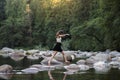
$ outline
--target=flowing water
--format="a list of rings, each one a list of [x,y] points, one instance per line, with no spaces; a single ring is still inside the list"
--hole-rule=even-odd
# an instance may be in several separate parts
[[[26,58],[22,59],[24,60],[19,61],[15,61],[8,57],[6,58],[2,58],[4,57],[0,56],[0,65],[7,64],[11,65],[15,71],[16,69],[18,73],[17,74],[13,74],[5,75],[8,79],[9,77],[9,80],[120,80],[120,70],[118,69],[111,69],[109,72],[105,73],[97,73],[93,70],[95,69],[88,70],[90,71],[82,72],[80,71],[73,74],[63,74],[67,71],[64,68],[60,69],[53,70],[49,71],[40,71],[39,73],[35,74],[22,74],[18,72],[22,69],[28,68],[30,65],[35,64],[39,64],[42,59],[36,60],[29,60]],[[0,80],[5,80],[1,77],[0,77]],[[0,75],[1,76],[1,73]]]

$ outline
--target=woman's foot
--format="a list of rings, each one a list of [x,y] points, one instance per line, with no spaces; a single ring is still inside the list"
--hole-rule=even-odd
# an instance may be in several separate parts
[[[65,61],[66,64],[70,64],[70,62],[69,61]]]

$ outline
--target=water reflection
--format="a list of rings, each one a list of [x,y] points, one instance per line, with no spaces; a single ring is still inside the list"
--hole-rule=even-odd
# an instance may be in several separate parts
[[[12,80],[120,80],[120,70],[118,69],[112,69],[106,73],[102,74],[104,73],[96,73],[94,69],[84,72],[80,71],[76,73],[72,73],[68,72],[69,73],[65,72],[68,70],[62,68],[53,70],[48,70],[38,72],[40,73],[34,74],[24,74],[21,72],[19,72],[21,70],[27,68],[32,65],[35,64],[41,64],[39,63],[43,60],[42,59],[36,60],[29,60],[25,57],[23,60],[19,61],[13,61],[10,57],[6,58],[4,58],[0,56],[0,65],[2,65],[6,63],[7,64],[11,65],[15,71],[17,69],[18,71],[14,74],[0,74],[0,80],[2,79],[3,80],[3,79],[6,80],[4,79],[9,80],[7,79]],[[20,74],[16,74],[17,73],[19,73]]]
[[[0,74],[0,80],[2,79],[6,79],[7,80],[12,78],[13,74]]]
[[[51,73],[51,69],[50,71],[49,69],[48,74],[50,80],[55,80],[52,75]],[[65,73],[62,80],[66,80],[67,73],[66,75]]]

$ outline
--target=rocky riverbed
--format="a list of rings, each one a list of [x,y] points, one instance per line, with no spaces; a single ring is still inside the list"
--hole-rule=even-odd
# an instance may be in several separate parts
[[[11,73],[15,74],[20,72],[22,75],[22,73],[31,74],[36,74],[40,72],[41,71],[46,71],[60,69],[64,69],[68,72],[63,72],[66,74],[73,74],[79,72],[87,71],[93,69],[94,69],[96,73],[105,73],[111,70],[112,69],[116,69],[120,70],[120,52],[116,51],[108,51],[108,50],[103,52],[99,51],[98,52],[94,52],[80,51],[81,50],[75,51],[64,51],[67,58],[70,62],[70,64],[68,64],[64,63],[63,57],[62,57],[61,53],[58,53],[52,61],[50,66],[49,67],[47,63],[53,52],[54,51],[42,51],[33,49],[31,50],[15,49],[13,49],[5,47],[0,50],[0,55],[5,58],[9,57],[10,58],[15,61],[20,61],[26,58],[29,60],[36,60],[43,59],[38,63],[40,64],[32,64],[29,66],[23,69],[19,70],[19,72],[14,73],[15,69],[12,66],[5,63],[0,66],[0,73],[7,73],[5,74]]]

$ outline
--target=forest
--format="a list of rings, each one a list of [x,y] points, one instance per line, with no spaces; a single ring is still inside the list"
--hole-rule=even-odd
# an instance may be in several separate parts
[[[116,50],[120,51],[120,0],[0,0],[0,48],[4,47],[17,48],[40,48],[41,50],[45,49],[46,50],[51,50],[55,42],[55,35],[58,30],[63,30],[67,33],[71,34],[71,39],[64,39],[63,42],[63,46],[64,50],[68,50],[99,51],[104,51],[108,49],[111,50]]]

